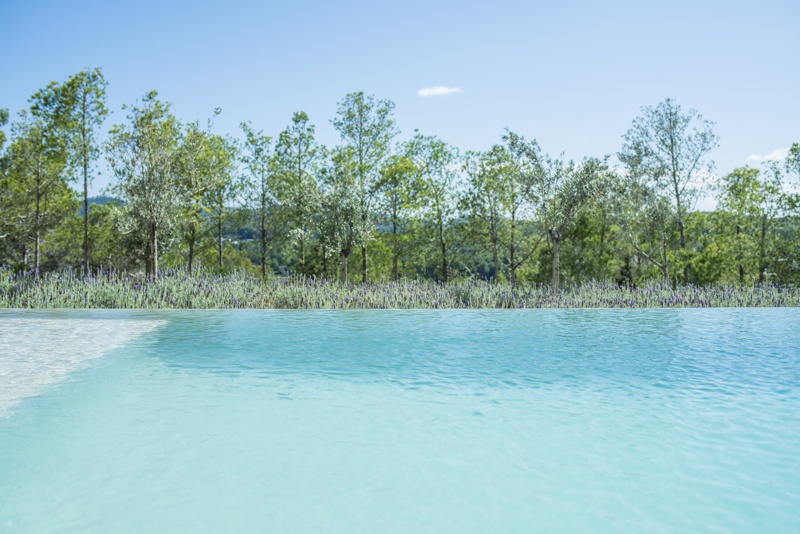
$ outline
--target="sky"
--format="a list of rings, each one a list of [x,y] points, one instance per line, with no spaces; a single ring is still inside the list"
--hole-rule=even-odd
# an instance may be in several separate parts
[[[238,134],[238,124],[246,120],[273,137],[289,124],[294,111],[304,110],[316,125],[319,140],[331,146],[340,141],[331,124],[338,103],[348,92],[359,91],[396,102],[395,118],[405,140],[416,130],[437,136],[463,150],[484,150],[499,142],[506,127],[540,142],[545,151],[575,159],[616,153],[629,126],[642,109],[669,98],[715,122],[721,145],[711,153],[717,175],[782,154],[794,142],[800,142],[800,4],[799,0],[627,2],[444,1],[362,2],[282,1],[175,2],[141,0],[137,2],[0,0],[0,104],[14,115],[26,106],[28,97],[51,81],[62,81],[86,67],[101,67],[109,82],[108,101],[112,113],[105,126],[124,121],[122,108],[154,88],[181,120],[206,122],[217,106],[223,109],[214,126],[214,132]],[[103,168],[91,190],[98,194],[110,181]]]

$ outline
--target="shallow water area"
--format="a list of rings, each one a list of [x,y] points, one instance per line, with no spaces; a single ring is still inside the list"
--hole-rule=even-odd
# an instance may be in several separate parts
[[[163,323],[157,319],[147,319],[134,312],[132,317],[125,317],[131,314],[102,311],[53,311],[41,312],[21,311],[16,313],[10,312],[0,312],[0,385],[0,417],[7,416],[13,407],[27,397],[35,396],[48,386],[66,379],[71,373],[86,366],[93,360],[116,348],[123,346]]]
[[[0,312],[0,532],[272,531],[463,532],[591,531],[596,532],[797,531],[800,523],[800,316],[794,309],[670,310],[296,311]]]

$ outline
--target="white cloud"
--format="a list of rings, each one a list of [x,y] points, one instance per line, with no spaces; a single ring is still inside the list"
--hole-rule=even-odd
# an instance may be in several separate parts
[[[459,87],[437,86],[432,86],[434,87],[425,88],[418,90],[418,96],[424,97],[433,96],[443,96],[456,93],[461,93],[462,89]]]
[[[776,161],[785,159],[788,156],[789,150],[788,148],[784,149],[776,149],[768,154],[764,155],[759,155],[755,154],[748,157],[748,161],[759,162],[757,163],[768,161]]]

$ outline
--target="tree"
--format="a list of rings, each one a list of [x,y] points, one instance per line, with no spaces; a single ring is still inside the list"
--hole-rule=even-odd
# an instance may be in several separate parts
[[[94,204],[94,208],[91,212],[89,224],[92,247],[90,251],[91,255],[90,264],[114,268],[118,270],[133,270],[136,266],[136,256],[127,245],[130,236],[122,234],[117,231],[117,226],[114,215],[119,208],[117,201],[106,204]]]
[[[424,217],[427,221],[426,228],[430,231],[438,249],[441,268],[440,278],[445,284],[448,280],[449,269],[448,264],[448,236],[449,226],[456,212],[459,159],[458,150],[434,136],[425,136],[417,133],[409,143],[409,153],[420,172],[421,189],[420,193],[423,204]]]
[[[156,91],[151,91],[144,96],[141,101],[129,109],[128,124],[120,124],[113,127],[106,147],[108,161],[116,181],[112,190],[125,204],[119,209],[121,230],[127,234],[136,233],[144,245],[145,273],[151,277],[158,277],[159,242],[164,242],[180,218],[182,191],[177,171],[177,157],[180,129],[180,124],[170,112],[171,105],[158,100]]]
[[[7,171],[10,161],[9,155],[3,151],[4,146],[7,138],[4,130],[0,129],[0,180],[5,180]],[[4,108],[0,108],[0,128],[5,127],[8,122],[9,116],[8,109]],[[5,186],[0,188],[0,206],[2,208],[7,200],[8,194],[7,188]],[[5,228],[8,222],[0,218],[0,239],[4,239],[7,235],[4,235]]]
[[[201,130],[197,122],[191,123],[187,126],[178,151],[177,167],[183,199],[183,212],[180,225],[184,239],[188,246],[187,261],[189,273],[191,274],[197,247],[208,234],[208,230],[217,230],[217,266],[222,269],[222,226],[230,217],[232,213],[225,203],[233,198],[218,198],[228,196],[235,197],[238,189],[241,185],[233,176],[234,170],[235,146],[231,140],[211,134],[214,121],[221,112],[221,108],[216,108],[212,118],[208,120],[206,131]],[[207,229],[209,216],[214,214],[215,229]],[[225,192],[226,186],[234,190]]]
[[[410,156],[407,147],[401,149],[402,155],[391,155],[382,171],[381,180],[377,185],[377,189],[382,198],[381,210],[388,221],[390,228],[389,232],[392,254],[392,280],[396,282],[399,278],[399,263],[401,255],[405,250],[406,239],[413,223],[411,219],[412,211],[419,206],[418,194],[421,187],[419,181],[419,170]]]
[[[106,108],[106,88],[108,84],[99,68],[84,70],[70,77],[63,86],[64,97],[70,107],[69,127],[71,132],[70,139],[71,150],[74,163],[81,171],[83,183],[83,271],[86,276],[89,272],[89,216],[88,189],[91,178],[91,167],[99,154],[99,146],[96,135],[109,111]]]
[[[315,129],[304,112],[297,112],[293,116],[291,125],[281,132],[275,149],[276,175],[276,192],[284,211],[292,236],[299,246],[300,272],[306,274],[306,244],[312,231],[313,216],[319,208],[320,196],[317,178],[324,155],[324,149],[318,145],[314,136]]]
[[[785,163],[786,172],[792,175],[797,179],[800,180],[800,143],[794,143],[790,150]],[[0,146],[2,146],[1,142]]]
[[[556,291],[559,287],[560,269],[560,248],[565,235],[576,216],[595,193],[598,179],[607,169],[605,161],[594,158],[585,158],[581,163],[567,162],[543,154],[536,140],[529,141],[509,130],[504,138],[510,150],[520,161],[527,194],[535,206],[539,222],[552,247],[552,290]]]
[[[52,81],[47,87],[39,91],[29,99],[31,106],[30,111],[20,113],[20,121],[13,126],[14,141],[10,150],[9,170],[5,179],[4,189],[9,192],[9,215],[16,212],[17,234],[25,241],[31,238],[34,242],[34,257],[33,266],[38,277],[41,255],[41,240],[43,232],[53,228],[68,215],[71,205],[71,197],[68,183],[69,173],[68,135],[69,131],[69,101],[65,97],[64,87]],[[23,262],[27,264],[27,252],[23,252]]]
[[[723,220],[719,240],[731,257],[731,262],[735,265],[739,284],[744,286],[747,273],[751,271],[755,275],[756,271],[760,272],[756,251],[758,247],[757,230],[762,201],[764,200],[765,184],[760,179],[760,170],[748,167],[736,169],[722,178],[718,186],[718,218]]]
[[[236,177],[234,163],[237,159],[235,145],[228,139],[222,136],[213,134],[208,136],[206,146],[201,156],[208,173],[210,186],[205,190],[204,197],[207,208],[216,233],[216,240],[218,255],[218,269],[223,270],[223,233],[228,223],[235,217],[236,212],[230,208],[238,198],[243,188],[243,183]]]
[[[380,180],[380,173],[384,160],[388,156],[392,139],[397,133],[393,113],[395,104],[388,100],[375,100],[374,96],[365,96],[363,92],[347,94],[337,107],[337,117],[331,121],[345,143],[345,150],[340,154],[349,160],[348,168],[353,177],[357,197],[361,229],[369,228],[376,191],[376,185]],[[361,243],[362,261],[362,282],[366,283],[368,279],[366,240]]]
[[[325,275],[327,276],[329,258],[338,255],[341,263],[340,279],[343,283],[348,281],[348,260],[355,247],[364,246],[369,237],[369,222],[362,217],[363,212],[355,175],[351,168],[352,160],[344,148],[334,150],[329,164],[322,172],[323,193],[318,225],[319,231],[319,240],[324,263]]]
[[[790,179],[784,181],[785,186],[781,201],[782,209],[779,232],[781,239],[776,243],[777,247],[776,253],[777,259],[771,267],[771,272],[775,274],[780,282],[798,284],[800,280],[800,186],[800,144],[794,143],[784,164],[783,170]],[[776,169],[772,167],[773,174]]]
[[[64,136],[46,119],[23,112],[20,121],[13,126],[13,140],[9,148],[9,167],[0,181],[0,189],[4,192],[2,201],[4,217],[10,227],[5,230],[4,237],[14,240],[22,247],[22,264],[28,264],[28,245],[33,240],[33,268],[38,277],[41,262],[42,240],[44,234],[56,228],[75,208],[72,191],[67,181],[68,156]]]
[[[626,238],[637,254],[659,270],[663,279],[668,281],[670,273],[669,251],[676,225],[675,213],[669,197],[647,180],[640,176],[627,174],[622,181],[621,193],[617,199],[621,227]]]
[[[491,251],[493,263],[493,279],[497,284],[500,273],[500,237],[502,222],[502,202],[504,183],[506,175],[497,157],[502,148],[497,146],[487,153],[479,153],[471,152],[467,154],[464,167],[467,179],[467,188],[460,200],[460,206],[470,223],[469,227],[475,232],[480,240],[488,240],[488,244]]]
[[[483,238],[488,239],[493,261],[493,279],[499,281],[501,263],[508,265],[510,284],[516,285],[517,271],[531,256],[538,246],[540,239],[531,240],[524,230],[531,210],[530,200],[525,193],[524,174],[520,161],[516,160],[505,146],[495,145],[486,153],[472,153],[468,156],[465,167],[468,183],[467,189],[461,199],[461,206],[470,221],[470,226]]]
[[[747,167],[736,169],[723,178],[720,185],[719,207],[732,221],[737,239],[734,245],[738,250],[737,258],[740,283],[744,283],[745,273],[745,262],[752,263],[757,271],[756,279],[758,283],[765,283],[767,271],[771,265],[773,234],[785,203],[785,197],[783,187],[783,166],[778,162],[770,162],[766,166],[763,180],[759,170]]]
[[[515,286],[517,282],[517,271],[537,250],[541,242],[541,233],[536,238],[531,234],[535,205],[528,194],[528,185],[526,181],[528,166],[526,162],[515,160],[512,155],[509,147],[505,147],[494,156],[500,160],[505,177],[503,181],[502,196],[501,196],[503,212],[507,227],[501,235],[507,251],[507,260],[509,268],[511,285]]]
[[[9,193],[7,185],[5,183],[7,179],[7,170],[10,163],[9,155],[3,150],[7,138],[4,130],[0,129],[0,209],[0,213],[5,213],[9,198]],[[9,231],[15,227],[9,222],[7,217],[0,217],[0,248],[0,258],[7,247],[7,239]],[[9,116],[7,108],[0,108],[0,128],[3,128],[7,124]]]
[[[264,135],[262,131],[255,131],[250,123],[241,123],[240,127],[245,135],[245,139],[242,152],[242,160],[247,170],[248,174],[244,182],[245,190],[245,196],[250,212],[253,217],[259,239],[262,278],[267,278],[267,254],[271,243],[277,234],[276,227],[282,224],[277,215],[279,204],[277,199],[274,172],[274,163],[270,137]]]
[[[180,189],[182,193],[182,213],[180,225],[182,236],[188,248],[186,257],[188,272],[192,274],[198,243],[202,240],[206,209],[203,202],[205,193],[213,184],[210,173],[204,164],[207,160],[202,156],[207,149],[207,142],[213,120],[210,118],[207,131],[201,130],[197,122],[189,123],[184,131],[177,153],[176,171],[180,181]]]
[[[0,128],[3,128],[8,122],[9,117],[9,113],[7,108],[0,108]],[[0,130],[0,150],[3,149],[6,139],[6,133],[2,130]]]
[[[568,270],[573,280],[604,280],[613,279],[622,284],[632,282],[630,246],[622,240],[622,213],[621,208],[625,201],[624,180],[620,173],[610,169],[598,177],[595,193],[578,215],[565,241],[569,241],[571,245],[561,257],[562,271]]]
[[[713,168],[713,162],[704,159],[718,144],[718,138],[713,132],[713,123],[704,119],[696,110],[690,109],[685,115],[678,104],[669,98],[654,107],[643,107],[641,116],[636,118],[624,137],[625,141],[618,157],[631,175],[645,177],[652,187],[671,197],[680,238],[679,243],[682,252],[686,251],[685,218],[697,199],[697,185]]]

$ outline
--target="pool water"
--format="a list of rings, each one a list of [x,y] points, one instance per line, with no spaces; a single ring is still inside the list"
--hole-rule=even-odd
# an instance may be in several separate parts
[[[118,311],[0,312],[0,532],[732,532],[787,532],[800,530],[800,313],[792,309],[716,309],[708,310],[246,311]]]

